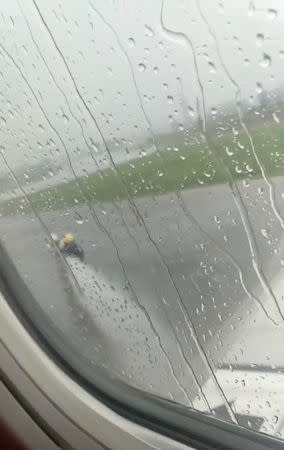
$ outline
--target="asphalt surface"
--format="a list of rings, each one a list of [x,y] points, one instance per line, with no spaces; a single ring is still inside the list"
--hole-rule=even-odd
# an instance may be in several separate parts
[[[40,213],[41,224],[37,216],[1,218],[2,241],[14,260],[17,267],[45,312],[70,339],[81,354],[95,365],[104,367],[116,376],[135,386],[183,404],[207,411],[225,404],[225,412],[218,411],[217,417],[232,419],[237,411],[228,404],[232,401],[232,384],[237,383],[244,376],[237,372],[224,379],[224,367],[270,368],[272,372],[284,366],[282,345],[284,334],[284,306],[282,282],[284,266],[283,225],[281,216],[284,212],[282,193],[284,189],[284,178],[275,178],[271,184],[269,180],[252,180],[248,183],[240,182],[231,189],[227,184],[185,191],[181,195],[169,194],[154,198],[150,197],[123,201],[118,204],[96,204],[47,213]],[[64,233],[72,232],[86,253],[85,264],[71,258],[67,260],[67,274],[49,239],[48,232]],[[69,293],[75,279],[82,293],[77,297]],[[247,391],[247,402],[253,404],[254,389]]]

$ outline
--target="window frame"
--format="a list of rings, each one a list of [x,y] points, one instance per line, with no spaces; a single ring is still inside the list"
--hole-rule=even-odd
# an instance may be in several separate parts
[[[200,412],[187,409],[177,404],[136,389],[114,378],[98,367],[92,366],[92,373],[72,350],[67,348],[64,336],[60,339],[60,331],[55,332],[50,320],[44,314],[21,277],[17,272],[6,250],[0,244],[0,258],[2,265],[0,272],[0,337],[1,373],[26,400],[30,405],[31,393],[24,390],[23,378],[29,379],[30,389],[41,393],[47,402],[87,439],[95,440],[108,448],[117,448],[112,445],[122,444],[122,448],[131,448],[135,441],[135,449],[152,448],[152,444],[159,442],[159,448],[168,449],[192,447],[198,449],[210,448],[227,449],[239,449],[248,448],[255,450],[283,448],[283,440],[216,419]],[[45,412],[35,401],[30,409],[42,418]],[[14,369],[9,368],[6,358],[13,360]],[[54,434],[59,436],[63,429],[60,425]],[[42,419],[48,424],[48,416]],[[40,321],[40,328],[36,325],[36,321]],[[13,372],[19,374],[13,378]],[[93,426],[100,423],[99,427]]]

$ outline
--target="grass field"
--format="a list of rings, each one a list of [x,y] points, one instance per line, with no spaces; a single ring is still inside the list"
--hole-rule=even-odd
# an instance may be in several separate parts
[[[174,135],[160,137],[157,143],[158,152],[131,162],[120,164],[116,169],[112,167],[100,172],[33,193],[29,195],[29,200],[35,209],[42,210],[60,209],[89,202],[120,200],[129,197],[137,197],[149,195],[159,195],[164,193],[178,191],[199,186],[206,186],[218,183],[226,183],[228,179],[224,169],[224,164],[236,180],[261,177],[261,171],[254,155],[248,137],[243,133],[237,136],[227,135],[211,138],[209,143],[201,140],[197,143],[185,144],[181,139]],[[279,125],[270,123],[258,129],[254,129],[251,135],[255,151],[263,168],[268,176],[282,175],[284,171],[284,129]],[[2,215],[24,212],[30,209],[30,205],[23,196],[4,202],[0,205]]]

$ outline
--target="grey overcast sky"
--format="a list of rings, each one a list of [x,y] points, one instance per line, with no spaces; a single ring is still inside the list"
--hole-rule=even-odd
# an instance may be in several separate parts
[[[203,89],[206,114],[212,114],[212,108],[221,108],[224,102],[233,101],[237,92],[232,80],[238,84],[242,99],[255,98],[257,82],[269,91],[281,86],[284,73],[284,51],[283,32],[284,6],[281,0],[266,1],[262,0],[250,1],[182,0],[105,1],[45,0],[2,1],[0,24],[0,85],[1,145],[13,170],[46,162],[51,167],[63,166],[60,176],[67,179],[72,176],[65,167],[67,151],[79,174],[96,170],[86,142],[98,157],[98,164],[101,168],[107,165],[101,137],[114,143],[113,156],[118,162],[124,157],[137,157],[139,144],[149,136],[149,122],[154,133],[169,132],[172,118],[181,124],[192,119],[189,107],[196,113],[196,97],[201,104]],[[0,175],[8,170],[1,164]]]

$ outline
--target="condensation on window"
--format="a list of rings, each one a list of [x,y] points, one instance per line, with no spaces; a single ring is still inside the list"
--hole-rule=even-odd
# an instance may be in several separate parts
[[[101,367],[114,377],[132,386],[224,420],[276,436],[284,436],[283,352],[284,326],[283,278],[284,262],[284,178],[283,78],[284,66],[283,22],[284,9],[280,2],[263,0],[230,2],[198,0],[118,1],[2,1],[0,11],[0,185],[1,241],[44,313],[94,367]]]

